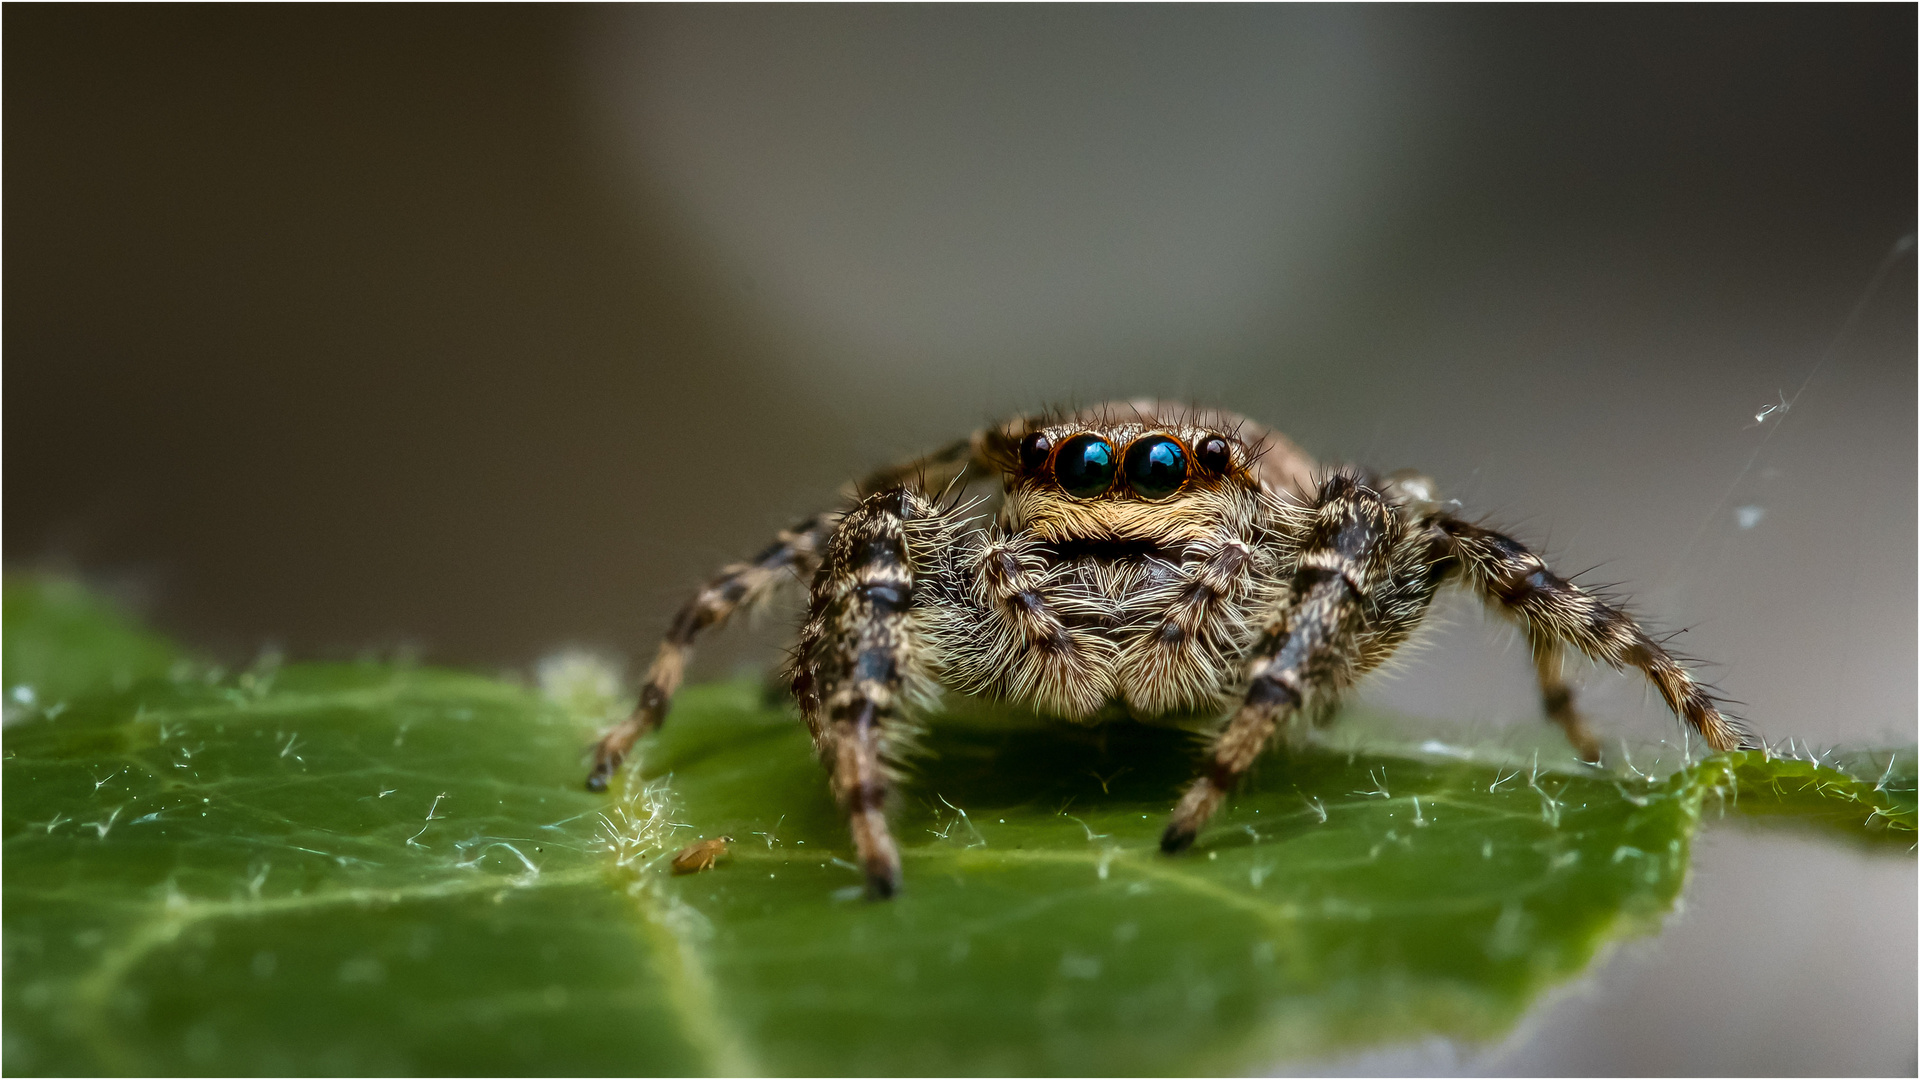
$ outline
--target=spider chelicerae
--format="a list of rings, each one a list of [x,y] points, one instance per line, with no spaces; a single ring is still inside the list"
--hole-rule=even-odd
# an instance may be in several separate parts
[[[588,788],[602,790],[636,740],[662,723],[696,637],[791,583],[810,582],[810,605],[790,667],[791,685],[851,831],[871,896],[890,897],[900,886],[900,859],[884,813],[914,713],[930,708],[941,688],[1000,698],[1072,721],[1199,711],[1225,715],[1200,773],[1174,808],[1160,845],[1170,855],[1184,850],[1283,724],[1328,710],[1358,678],[1387,659],[1419,624],[1439,587],[1457,580],[1517,623],[1531,645],[1545,710],[1584,760],[1599,761],[1599,744],[1576,710],[1560,669],[1567,648],[1614,667],[1640,669],[1674,711],[1718,751],[1751,745],[1750,737],[1682,663],[1613,603],[1554,574],[1540,557],[1509,536],[1457,517],[1423,476],[1321,468],[1280,434],[1234,414],[1141,400],[1016,419],[871,477],[850,490],[840,508],[799,522],[751,561],[728,566],[678,612],[649,671],[635,711],[597,743]],[[965,498],[967,480],[1000,479],[997,513],[984,517],[989,497]]]

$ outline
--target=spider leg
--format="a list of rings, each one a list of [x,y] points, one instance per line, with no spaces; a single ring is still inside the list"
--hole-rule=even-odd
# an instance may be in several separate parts
[[[1261,625],[1248,615],[1258,616],[1272,603],[1272,597],[1259,598],[1261,552],[1240,537],[1227,533],[1192,550],[1197,557],[1173,570],[1164,591],[1167,597],[1145,629],[1125,646],[1116,664],[1129,705],[1153,716],[1197,702],[1219,701],[1219,688],[1233,686],[1239,664]]]
[[[818,567],[819,549],[840,518],[839,511],[814,516],[780,533],[775,543],[750,562],[727,566],[679,611],[658,651],[633,714],[605,734],[595,748],[587,788],[603,791],[633,743],[659,727],[681,682],[694,640],[707,629],[723,625],[736,610],[760,603],[791,577],[806,581]],[[909,485],[920,491],[936,491],[956,483],[969,467],[982,464],[986,432],[982,432],[926,455],[880,470],[854,487],[852,496]]]
[[[592,791],[604,791],[612,776],[636,740],[659,727],[682,680],[694,640],[704,631],[724,624],[733,613],[768,598],[783,582],[810,575],[818,564],[820,547],[839,516],[831,513],[812,517],[779,534],[774,543],[751,561],[727,566],[679,610],[671,625],[650,668],[635,711],[601,738],[593,750],[593,763],[585,785]]]
[[[848,819],[870,897],[892,897],[900,885],[900,857],[885,820],[885,806],[894,778],[892,766],[903,734],[907,688],[920,677],[921,647],[911,614],[916,575],[907,550],[912,519],[932,513],[928,503],[901,487],[868,496],[843,517],[825,545],[824,558],[812,586],[810,610],[793,666],[793,684],[824,766],[829,769],[834,796]]]
[[[1723,714],[1711,693],[1693,678],[1685,666],[1656,642],[1627,614],[1550,571],[1539,556],[1508,536],[1442,515],[1435,524],[1448,536],[1466,581],[1519,620],[1534,646],[1549,715],[1568,729],[1569,737],[1585,757],[1580,737],[1585,730],[1571,711],[1571,697],[1557,679],[1559,648],[1569,645],[1593,659],[1619,669],[1635,668],[1645,673],[1674,713],[1693,727],[1714,750],[1726,751],[1756,745],[1737,720]],[[1549,680],[1542,655],[1552,658],[1554,678]],[[1573,718],[1571,724],[1555,711]]]
[[[1070,605],[1053,593],[1047,566],[1031,539],[1012,539],[991,527],[959,553],[951,590],[939,598],[929,623],[933,644],[943,666],[942,678],[961,691],[1027,702],[1066,718],[1094,715],[1105,703],[1105,672],[1113,661],[1113,645],[1101,636],[1074,633],[1068,620]]]
[[[981,432],[925,455],[886,467],[873,473],[855,485],[854,493],[857,498],[899,487],[909,487],[922,492],[937,492],[954,482],[970,467],[989,465],[982,456],[982,445],[987,433]]]
[[[1310,702],[1340,691],[1405,637],[1437,587],[1444,560],[1435,560],[1425,531],[1412,532],[1388,499],[1350,473],[1331,476],[1297,524],[1303,533],[1289,591],[1291,601],[1255,646],[1249,659],[1250,682],[1240,704],[1216,740],[1206,769],[1180,800],[1161,839],[1161,850],[1172,854],[1185,849],[1271,739],[1280,724]]]
[[[1557,642],[1533,636],[1532,651],[1544,710],[1551,721],[1562,728],[1569,742],[1583,761],[1596,764],[1601,760],[1600,742],[1574,706],[1572,691],[1563,678],[1563,650]]]

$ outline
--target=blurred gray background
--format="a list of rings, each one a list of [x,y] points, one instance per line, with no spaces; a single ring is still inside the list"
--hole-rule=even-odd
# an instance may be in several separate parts
[[[851,475],[1011,412],[1120,395],[1164,394],[1240,410],[1281,428],[1322,459],[1425,468],[1455,497],[1629,595],[1722,685],[1765,736],[1824,744],[1914,740],[1916,720],[1916,288],[1911,250],[1916,184],[1915,8],[1112,7],[162,8],[8,6],[4,17],[4,553],[8,567],[69,567],[136,599],[169,632],[240,661],[268,641],[309,657],[405,644],[442,663],[521,667],[558,644],[590,644],[643,659],[674,608],[713,566],[751,552]],[[1499,1049],[1415,1048],[1311,1067],[1376,1071],[1913,1073],[1915,1066],[1914,862],[1726,827],[1704,842],[1690,910],[1654,948],[1628,949]],[[1454,603],[1422,654],[1368,692],[1375,703],[1426,716],[1537,724],[1525,655],[1467,604]],[[1669,736],[1672,722],[1636,681],[1594,674],[1586,698],[1602,728],[1638,739]],[[777,632],[710,649],[695,675],[766,660]],[[1804,964],[1782,971],[1748,945],[1813,941]]]

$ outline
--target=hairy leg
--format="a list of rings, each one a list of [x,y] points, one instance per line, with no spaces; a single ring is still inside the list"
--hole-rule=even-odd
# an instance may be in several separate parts
[[[980,448],[986,433],[981,432],[965,440],[957,441],[928,454],[880,469],[860,481],[854,488],[854,498],[864,498],[871,494],[904,487],[918,492],[936,494],[959,480],[968,468],[987,464],[980,457]]]
[[[819,563],[819,549],[839,515],[826,514],[807,519],[780,533],[777,540],[752,561],[728,566],[680,609],[657,652],[633,714],[605,734],[593,750],[593,764],[585,785],[591,790],[603,791],[634,742],[659,726],[682,679],[694,640],[705,630],[724,624],[734,612],[763,600],[785,581],[810,577]]]
[[[660,725],[684,674],[694,640],[705,630],[723,625],[734,612],[760,602],[791,577],[806,582],[819,566],[819,550],[841,515],[835,512],[814,516],[781,533],[775,543],[750,562],[728,566],[680,610],[658,650],[634,713],[603,736],[595,748],[587,788],[603,791],[633,743]],[[982,463],[981,450],[986,431],[931,453],[881,470],[854,486],[854,497],[905,486],[917,491],[937,491],[958,482],[969,467]]]
[[[1574,706],[1572,692],[1563,677],[1563,651],[1557,642],[1537,639],[1531,646],[1544,710],[1550,720],[1562,728],[1568,740],[1583,761],[1598,764],[1601,758],[1600,746],[1597,738]]]
[[[1735,720],[1723,714],[1711,693],[1694,679],[1685,666],[1653,639],[1627,614],[1550,571],[1540,557],[1508,536],[1443,515],[1436,524],[1449,536],[1464,577],[1486,597],[1520,620],[1540,657],[1543,645],[1557,661],[1559,646],[1571,646],[1593,659],[1619,669],[1635,668],[1645,673],[1674,713],[1694,728],[1713,749],[1724,751],[1753,745],[1752,738]],[[1554,712],[1554,686],[1549,684],[1542,668],[1542,686],[1551,716]],[[1580,748],[1577,717],[1568,737]],[[1571,716],[1571,699],[1560,686],[1565,710]]]
[[[1155,715],[1218,700],[1219,688],[1235,686],[1238,668],[1274,598],[1260,590],[1262,553],[1242,538],[1225,531],[1216,539],[1191,546],[1186,562],[1171,568],[1165,584],[1158,587],[1165,599],[1154,622],[1126,645],[1116,666],[1126,700],[1143,715]]]
[[[842,518],[824,547],[822,563],[812,586],[810,609],[793,667],[793,684],[837,800],[847,819],[871,897],[893,896],[900,885],[900,858],[884,818],[909,684],[918,679],[922,662],[910,613],[916,581],[907,546],[908,522],[931,511],[925,501],[901,488],[868,496]]]
[[[1039,554],[1039,545],[1030,538],[1009,538],[990,527],[978,542],[958,551],[950,595],[943,597],[931,626],[946,680],[957,689],[1029,704],[1063,717],[1085,717],[1098,711],[1105,703],[1106,672],[1113,662],[1113,646],[1104,636],[1075,632],[1054,592],[1059,577]]]
[[[1328,479],[1296,525],[1303,532],[1287,605],[1254,648],[1250,661],[1251,680],[1242,701],[1216,740],[1207,766],[1176,807],[1161,840],[1162,850],[1172,854],[1186,848],[1268,743],[1280,725],[1310,701],[1338,692],[1405,636],[1431,598],[1445,566],[1425,530],[1405,523],[1387,498],[1355,476],[1342,473]]]

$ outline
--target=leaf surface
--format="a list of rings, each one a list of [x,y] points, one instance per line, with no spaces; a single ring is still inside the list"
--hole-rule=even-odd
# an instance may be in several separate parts
[[[1880,756],[1849,769],[1755,754],[1720,756],[1661,779],[1537,765],[1428,742],[1424,751],[1302,747],[1267,760],[1257,778],[1183,858],[1154,849],[1170,800],[1190,774],[1196,745],[1179,730],[1126,724],[1090,729],[974,709],[933,724],[894,828],[903,842],[907,890],[897,901],[860,900],[843,828],[802,729],[743,684],[695,688],[610,797],[580,791],[591,721],[527,689],[463,673],[391,665],[301,665],[253,670],[236,679],[156,674],[125,682],[124,665],[92,663],[93,677],[66,675],[57,714],[43,705],[12,716],[4,747],[5,1069],[15,1073],[1105,1073],[1241,1072],[1292,1056],[1437,1033],[1474,1039],[1503,1032],[1545,987],[1579,973],[1610,940],[1654,927],[1673,906],[1701,816],[1755,809],[1862,835],[1913,835],[1913,755]],[[712,871],[672,876],[669,857],[695,838],[732,835],[730,853]],[[9,644],[7,685],[35,685]],[[91,662],[59,657],[49,670],[83,673]]]

